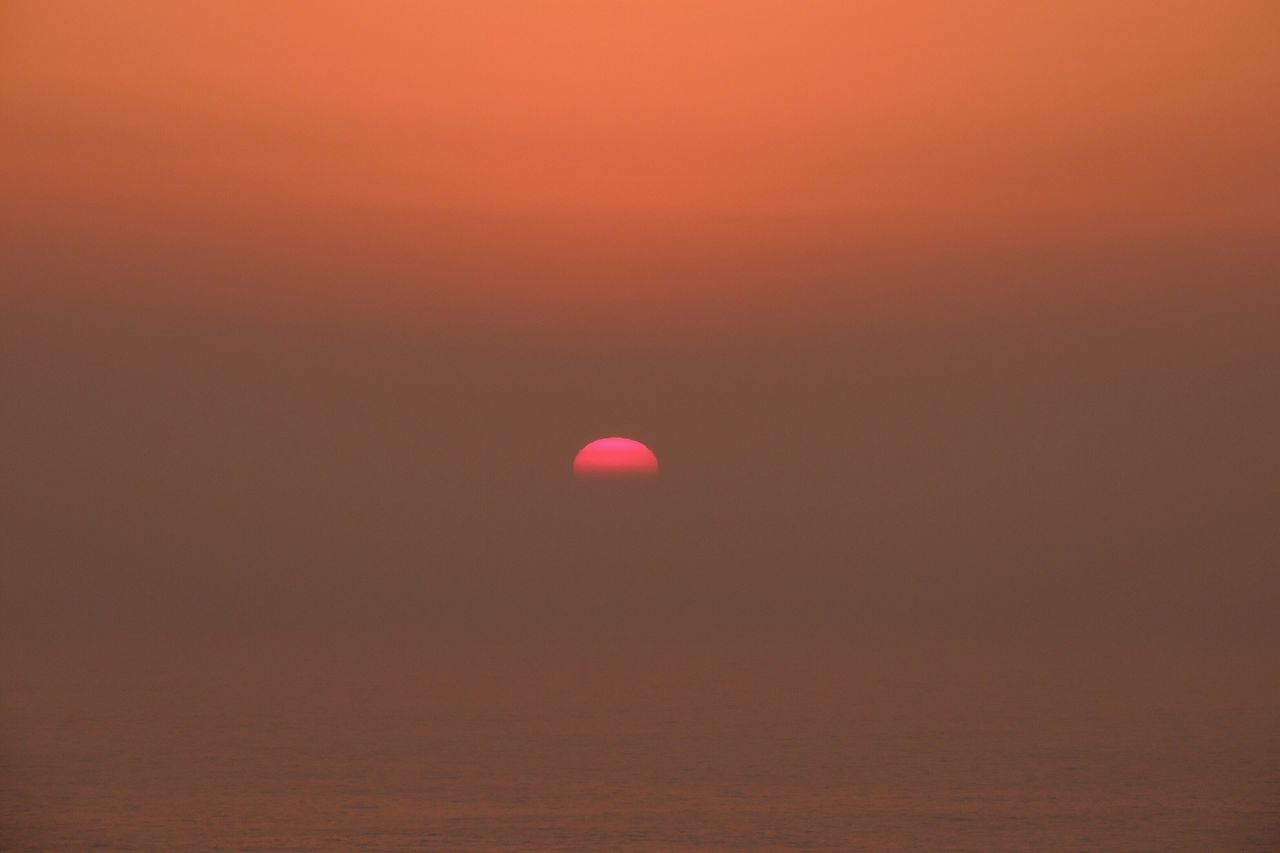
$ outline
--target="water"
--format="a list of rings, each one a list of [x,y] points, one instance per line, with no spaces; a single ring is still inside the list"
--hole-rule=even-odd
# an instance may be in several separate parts
[[[1272,850],[1280,848],[1280,730],[1274,691],[1247,665],[1230,670],[1212,661],[1155,675],[1143,661],[1098,662],[1047,651],[1014,659],[933,649],[901,654],[823,648],[569,652],[562,649],[462,651],[442,645],[409,653],[386,646],[324,653],[162,650],[54,659],[11,667],[4,706],[3,841],[12,848],[309,850],[313,849],[570,850],[581,849]]]

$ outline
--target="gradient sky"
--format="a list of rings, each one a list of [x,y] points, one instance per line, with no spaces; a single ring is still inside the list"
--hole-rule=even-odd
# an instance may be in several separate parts
[[[5,381],[6,603],[12,633],[110,630],[362,632],[389,623],[466,633],[591,631],[660,624],[663,634],[880,631],[899,637],[943,635],[1249,638],[1274,629],[1278,315],[1280,15],[1272,2],[816,2],[18,3],[0,10],[0,376]],[[633,435],[662,459],[661,500],[637,502],[628,521],[583,503],[567,477],[575,450],[600,435]]]
[[[480,316],[536,310],[542,323],[564,315],[719,309],[760,313],[803,297],[828,299],[821,273],[835,266],[953,251],[1146,251],[1163,246],[1253,248],[1273,241],[1280,209],[1277,169],[1280,12],[1269,2],[911,2],[431,2],[425,3],[7,2],[0,63],[0,161],[5,189],[3,228],[20,247],[80,245],[101,252],[127,245],[156,264],[157,247],[228,282],[276,264],[271,280],[244,289],[286,291],[321,304],[367,297]],[[877,287],[865,281],[834,285],[839,300]],[[205,301],[222,285],[183,295]],[[152,283],[113,290],[177,290]],[[18,274],[5,287],[31,286]]]

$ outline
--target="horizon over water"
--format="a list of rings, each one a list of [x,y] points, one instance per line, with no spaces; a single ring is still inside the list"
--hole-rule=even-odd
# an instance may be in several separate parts
[[[878,641],[649,644],[639,635],[586,652],[563,643],[451,644],[404,634],[368,638],[217,640],[179,649],[149,642],[64,650],[57,675],[9,666],[3,714],[6,753],[1,844],[8,847],[139,849],[200,849],[551,850],[594,849],[1267,850],[1280,838],[1277,816],[1280,691],[1260,678],[1266,659],[1197,658],[1148,647],[1114,648],[1108,661],[1083,646],[999,651],[982,644],[906,649],[909,643]]]

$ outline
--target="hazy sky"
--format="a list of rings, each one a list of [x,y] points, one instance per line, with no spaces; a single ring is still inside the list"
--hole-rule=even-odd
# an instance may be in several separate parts
[[[0,291],[6,625],[16,635],[369,631],[389,624],[456,635],[729,636],[877,633],[901,637],[1149,637],[1248,644],[1275,633],[1278,314],[1280,15],[1272,2],[873,3],[821,2],[60,3],[8,2],[0,13]],[[646,440],[663,462],[655,490],[604,498],[570,481],[569,462],[583,442],[612,433]]]

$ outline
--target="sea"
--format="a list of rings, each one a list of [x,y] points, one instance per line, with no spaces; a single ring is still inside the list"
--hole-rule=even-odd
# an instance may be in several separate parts
[[[1265,675],[1268,654],[1179,656],[1161,649],[1098,649],[1081,644],[1011,653],[990,648],[833,641],[781,645],[762,637],[729,645],[684,639],[656,646],[522,645],[510,637],[487,647],[451,645],[446,639],[363,643],[335,637],[310,649],[263,638],[177,647],[145,641],[100,650],[79,646],[10,660],[3,689],[1,845],[12,850],[950,850],[1280,851],[1280,693]]]

